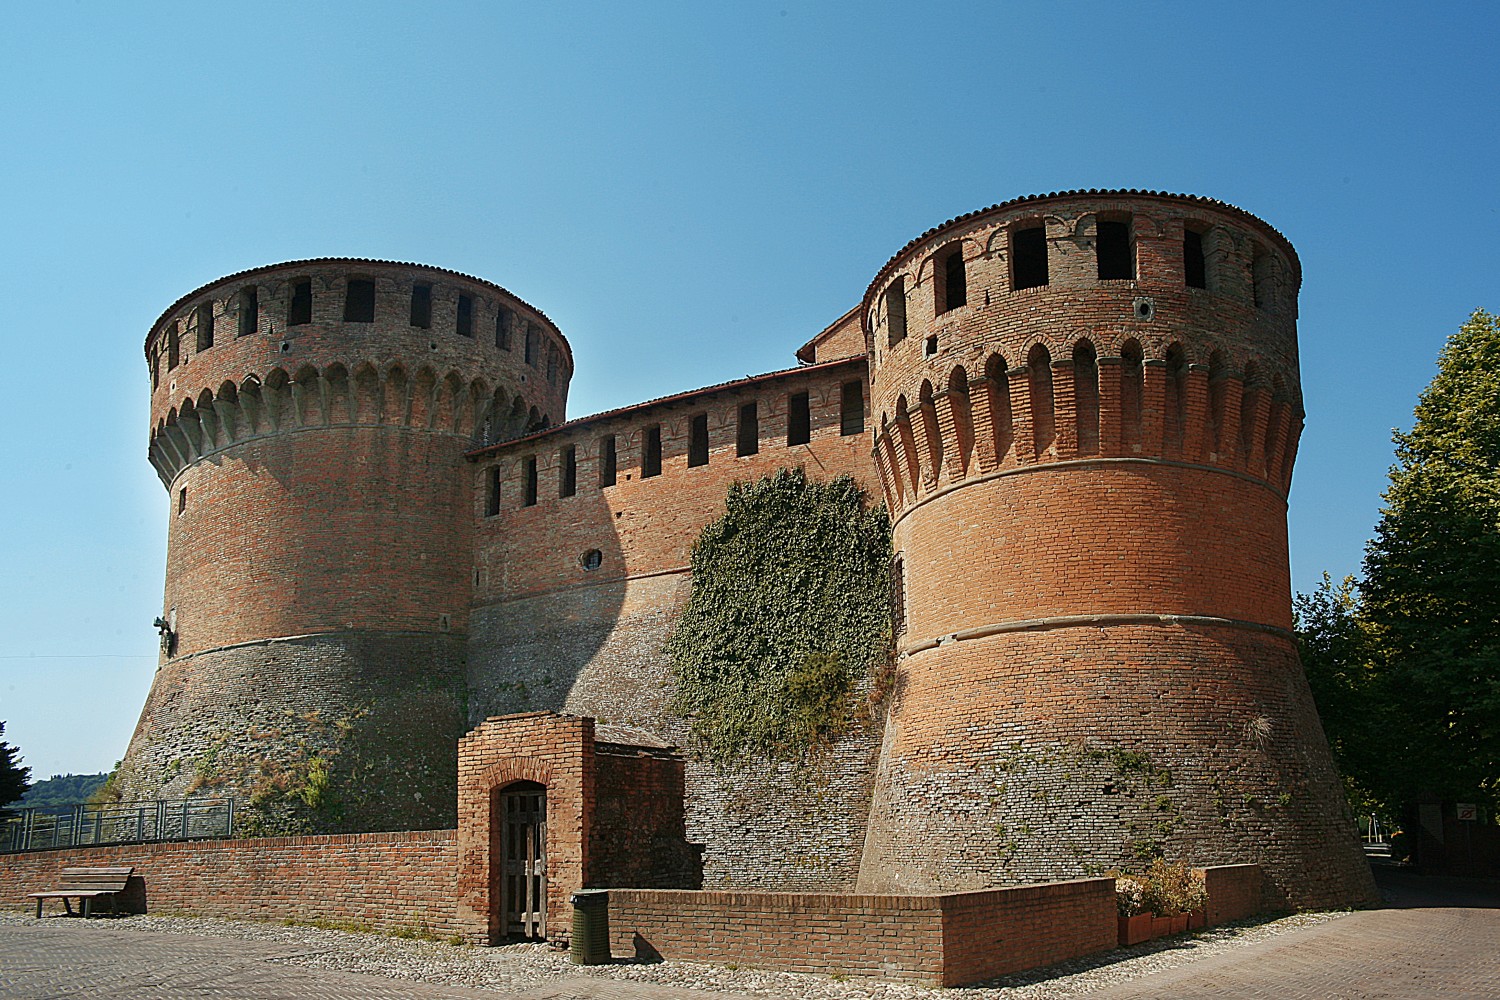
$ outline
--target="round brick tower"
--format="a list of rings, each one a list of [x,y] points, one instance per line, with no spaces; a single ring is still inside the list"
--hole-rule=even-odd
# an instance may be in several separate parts
[[[1287,240],[1256,217],[1214,200],[1147,192],[1087,191],[1020,199],[957,218],[913,240],[878,273],[863,302],[876,425],[874,454],[893,519],[898,578],[898,676],[880,760],[860,876],[860,891],[952,891],[1141,867],[1156,854],[1201,865],[1260,861],[1271,900],[1309,907],[1371,900],[1374,891],[1301,667],[1291,626],[1285,503],[1302,415],[1295,326],[1300,263]]]
[[[144,345],[153,386],[150,457],[170,495],[170,523],[163,621],[163,654],[151,692],[120,770],[120,790],[127,800],[233,793],[252,831],[418,829],[454,824],[456,742],[466,728],[464,665],[477,501],[466,449],[562,420],[572,362],[567,342],[545,316],[494,284],[442,269],[364,259],[295,261],[243,272],[203,286],[172,305],[153,326]]]

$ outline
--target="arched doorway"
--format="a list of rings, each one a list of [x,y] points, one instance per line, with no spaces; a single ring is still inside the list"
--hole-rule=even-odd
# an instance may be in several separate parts
[[[521,781],[507,785],[495,792],[500,864],[495,867],[499,882],[493,898],[498,898],[500,910],[499,928],[502,935],[539,939],[546,936],[547,868],[546,857],[546,786],[532,781]]]

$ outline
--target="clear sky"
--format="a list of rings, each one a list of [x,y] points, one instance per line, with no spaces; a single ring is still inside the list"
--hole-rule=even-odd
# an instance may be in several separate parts
[[[1444,339],[1478,306],[1500,311],[1500,187],[1497,183],[1500,7],[1490,3],[680,3],[53,3],[11,8],[0,41],[0,403],[0,515],[0,719],[37,776],[108,769],[123,753],[152,678],[163,577],[168,497],[145,459],[148,427],[144,334],[163,308],[200,284],[247,267],[311,256],[361,256],[427,262],[494,280],[549,313],[572,342],[577,365],[570,417],[794,364],[793,349],[856,303],[878,268],[911,237],[958,214],[1021,195],[1083,187],[1135,187],[1214,196],[1258,214],[1291,238],[1304,264],[1300,328],[1306,421],[1289,510],[1294,587],[1356,571],[1379,509],[1395,426],[1406,426]]]

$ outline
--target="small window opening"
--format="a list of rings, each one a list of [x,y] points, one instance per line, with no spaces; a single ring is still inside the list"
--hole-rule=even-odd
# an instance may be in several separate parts
[[[238,334],[242,336],[258,332],[259,317],[258,287],[251,285],[241,290],[239,298]]]
[[[154,348],[148,359],[148,363],[152,390],[155,390],[159,384],[160,351]]]
[[[471,295],[459,294],[457,301],[455,332],[460,336],[473,338],[473,301]]]
[[[580,560],[581,567],[586,571],[594,571],[600,568],[602,564],[602,552],[597,549],[590,549],[584,553]]]
[[[180,488],[178,496],[178,501],[177,510],[178,514],[182,514],[186,508],[186,500],[187,492],[186,488]]]
[[[167,370],[172,371],[179,363],[179,334],[175,320],[168,329],[167,340]]]
[[[688,467],[696,467],[707,465],[709,461],[708,417],[705,412],[694,416],[690,423],[689,447],[688,452]]]
[[[939,282],[936,292],[939,313],[949,311],[965,305],[967,300],[966,273],[961,243],[952,249],[942,260],[936,272]]]
[[[524,363],[536,368],[539,344],[539,335],[535,325],[528,321],[526,327]]]
[[[641,471],[642,478],[654,477],[660,475],[662,459],[661,430],[659,425],[654,425],[645,429],[644,434],[643,451]]]
[[[736,456],[743,457],[757,454],[759,449],[758,404],[753,401],[741,405],[739,409],[736,448]]]
[[[214,325],[212,303],[205,303],[198,306],[195,311],[196,339],[196,351],[203,351],[212,347],[214,342]]]
[[[892,559],[890,574],[890,605],[893,627],[893,634],[900,635],[906,632],[905,595],[905,578],[903,557],[899,554]]]
[[[538,501],[538,473],[537,460],[535,456],[531,456],[524,459],[525,477],[524,506],[535,506]]]
[[[292,288],[287,321],[289,326],[302,325],[310,323],[312,318],[312,287],[310,279],[294,283]]]
[[[616,439],[614,435],[608,435],[600,439],[599,457],[599,483],[601,487],[611,487],[616,484],[617,464]]]
[[[907,337],[907,325],[905,275],[895,279],[885,292],[885,303],[887,316],[888,346],[894,346]]]
[[[935,357],[938,352],[938,338],[935,334],[926,338],[924,345],[924,356],[929,357]]]
[[[343,322],[373,323],[375,319],[375,284],[373,280],[351,279],[347,282]]]
[[[788,398],[788,414],[787,445],[807,444],[810,440],[810,400],[808,392],[791,394]]]
[[[1048,250],[1044,227],[1037,226],[1013,230],[1010,237],[1011,247],[1012,289],[1024,289],[1049,285]]]
[[[865,430],[863,385],[861,381],[856,380],[843,383],[841,394],[841,436],[862,434]]]
[[[430,284],[415,284],[412,290],[410,313],[410,326],[425,329],[431,328],[431,321],[432,289]]]
[[[1188,228],[1184,233],[1183,260],[1184,266],[1185,286],[1204,289],[1207,288],[1207,271],[1203,237],[1202,233]]]
[[[513,312],[504,306],[500,306],[497,312],[495,322],[495,346],[506,351],[511,350],[511,330],[514,320]]]
[[[1267,308],[1271,303],[1273,293],[1272,260],[1269,254],[1257,245],[1252,260],[1253,304],[1258,308]]]
[[[1100,220],[1097,224],[1096,242],[1097,272],[1099,280],[1133,279],[1135,274],[1133,249],[1131,243],[1130,223],[1122,221]]]
[[[570,445],[562,450],[560,457],[560,467],[559,496],[564,498],[574,496],[577,491],[577,453],[576,446]]]
[[[559,367],[559,352],[555,344],[549,343],[548,347],[547,368],[547,379],[549,384],[554,386],[558,383]]]
[[[486,506],[485,510],[486,516],[492,517],[500,514],[501,486],[501,469],[497,466],[493,466],[488,469],[487,479]]]

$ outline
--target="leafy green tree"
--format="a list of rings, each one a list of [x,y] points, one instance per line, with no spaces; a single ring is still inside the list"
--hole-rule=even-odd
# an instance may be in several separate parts
[[[0,740],[0,807],[8,806],[21,798],[29,786],[30,767],[21,767],[17,748]],[[0,736],[4,733],[4,722],[0,722]],[[0,808],[0,815],[6,810]]]
[[[1397,462],[1392,469],[1381,520],[1367,549],[1359,615],[1368,630],[1375,683],[1386,712],[1384,780],[1392,794],[1409,801],[1425,793],[1448,799],[1495,801],[1500,794],[1500,320],[1479,310],[1450,339],[1439,356],[1438,373],[1420,397],[1411,432],[1395,434]]]

